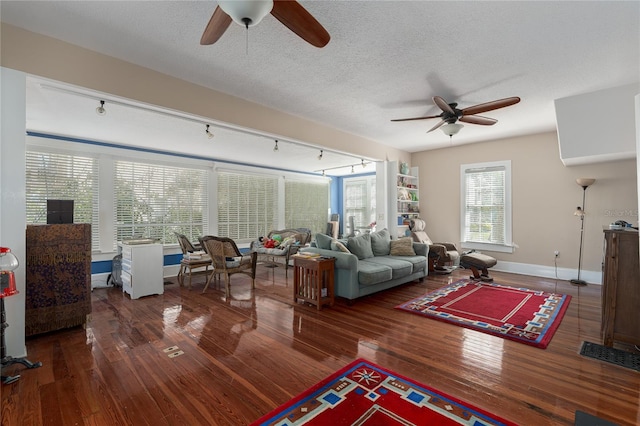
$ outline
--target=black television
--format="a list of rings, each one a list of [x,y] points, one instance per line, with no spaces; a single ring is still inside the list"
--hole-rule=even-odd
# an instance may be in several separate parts
[[[74,217],[73,210],[74,212],[74,200],[47,200],[47,224],[69,224],[73,223]]]

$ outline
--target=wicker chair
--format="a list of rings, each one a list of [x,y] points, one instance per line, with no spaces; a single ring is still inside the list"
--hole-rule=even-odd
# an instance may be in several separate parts
[[[177,278],[180,285],[182,287],[184,283],[184,278],[187,274],[189,278],[188,288],[191,289],[192,287],[191,283],[193,275],[198,275],[203,274],[208,276],[210,272],[209,268],[212,264],[210,256],[206,254],[202,254],[199,258],[190,258],[191,254],[201,249],[193,245],[185,235],[176,232],[175,234],[182,251],[183,257],[180,263],[180,269]]]
[[[207,281],[203,293],[206,291],[212,279],[224,273],[225,278],[226,296],[230,297],[230,275],[238,273],[243,273],[250,276],[252,281],[252,289],[255,288],[255,276],[257,260],[257,253],[253,252],[247,255],[241,253],[232,239],[224,237],[209,236],[205,236],[199,239],[202,246],[206,252],[211,258],[211,263],[214,268]]]

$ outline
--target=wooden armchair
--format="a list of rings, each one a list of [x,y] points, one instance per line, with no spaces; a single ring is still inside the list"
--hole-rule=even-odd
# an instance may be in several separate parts
[[[182,251],[183,257],[180,263],[180,268],[177,279],[181,287],[184,285],[184,276],[188,275],[189,279],[188,288],[191,289],[191,284],[192,276],[200,274],[209,275],[209,268],[212,264],[210,256],[206,253],[197,257],[191,254],[202,249],[196,248],[186,236],[176,232],[175,234]],[[194,271],[195,268],[198,271]]]
[[[226,297],[230,297],[230,275],[238,273],[243,273],[250,276],[252,280],[252,289],[255,289],[255,276],[257,260],[257,253],[253,252],[247,255],[243,255],[239,250],[236,244],[232,239],[224,237],[209,236],[205,236],[199,239],[202,246],[206,252],[211,258],[211,263],[214,268],[207,281],[203,293],[206,291],[212,279],[221,274],[225,276]]]

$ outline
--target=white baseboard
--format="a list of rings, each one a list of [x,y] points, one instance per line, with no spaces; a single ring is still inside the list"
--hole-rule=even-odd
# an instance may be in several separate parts
[[[570,268],[556,268],[549,266],[511,262],[502,261],[498,261],[496,265],[490,269],[498,271],[555,279],[568,280],[577,279],[577,270]],[[602,271],[591,271],[581,270],[580,278],[588,283],[602,285]]]

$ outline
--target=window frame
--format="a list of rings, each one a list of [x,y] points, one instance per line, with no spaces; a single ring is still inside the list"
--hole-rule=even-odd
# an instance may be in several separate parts
[[[207,173],[205,168],[175,164],[169,165],[160,162],[121,158],[113,161],[113,184],[111,188],[114,197],[113,210],[114,223],[113,230],[115,244],[122,242],[118,235],[125,234],[130,238],[136,238],[139,231],[144,230],[142,237],[158,239],[164,245],[176,244],[177,240],[174,231],[185,235],[193,242],[199,237],[208,233],[209,206],[210,202]],[[133,200],[126,197],[120,199],[119,182],[122,178],[124,182],[123,189],[136,196]],[[181,212],[181,206],[189,200],[191,209]],[[131,220],[126,223],[120,223],[123,216]],[[141,221],[135,221],[135,216],[147,218]],[[141,207],[149,211],[141,212]],[[168,221],[169,218],[182,219]],[[130,204],[131,209],[123,208]]]
[[[47,224],[47,199],[69,199],[74,200],[74,223],[91,223],[92,252],[99,251],[101,242],[100,233],[100,222],[99,200],[101,196],[100,173],[101,164],[98,157],[92,154],[62,151],[35,146],[27,148],[25,154],[25,182],[27,218],[26,224]],[[90,191],[84,191],[91,197],[91,204],[87,205],[76,193],[68,193],[62,187],[70,185],[90,188]],[[31,182],[30,177],[32,171],[39,175],[45,174],[45,182],[53,179],[58,182],[48,189],[49,184],[40,182],[37,177]],[[51,167],[38,167],[31,170],[30,165],[38,161],[35,157],[39,157],[43,161],[48,161]],[[39,207],[39,214],[32,218],[33,214],[29,211],[35,207]],[[83,172],[84,178],[80,177],[79,171]],[[89,217],[91,220],[82,220]],[[73,173],[73,178],[69,177]]]
[[[304,227],[308,227],[311,231],[313,235],[325,232],[330,210],[330,198],[331,188],[328,180],[310,179],[291,177],[284,179],[284,208],[283,212],[284,218],[284,227],[290,229],[295,229]],[[313,210],[304,210],[313,202],[322,204],[323,212],[321,215],[319,208],[316,214]],[[313,220],[298,221],[300,216],[307,217],[311,217]]]
[[[483,250],[508,253],[512,253],[514,249],[512,238],[512,179],[511,160],[498,161],[466,164],[460,165],[460,228],[461,248],[466,249]],[[466,178],[468,171],[482,172],[484,170],[489,172],[498,168],[504,168],[504,239],[503,243],[496,243],[472,241],[465,241],[467,225],[466,221],[467,215],[467,183]]]
[[[369,226],[371,223],[376,222],[377,213],[377,177],[374,173],[370,175],[363,175],[343,178],[342,187],[342,212],[343,232],[346,234],[348,226],[348,217],[349,217],[347,205],[347,187],[357,181],[365,181],[366,195],[368,202],[364,208],[364,212],[363,216],[368,218],[365,223],[360,224],[356,219],[354,225],[356,229]]]

